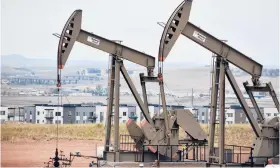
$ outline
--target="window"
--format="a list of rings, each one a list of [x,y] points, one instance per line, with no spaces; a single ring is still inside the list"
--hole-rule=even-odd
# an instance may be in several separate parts
[[[61,120],[55,120],[55,124],[61,124]]]
[[[79,116],[79,112],[76,112],[76,116]]]
[[[93,116],[93,112],[89,112],[89,116]]]
[[[39,120],[37,120],[37,123],[39,123]]]
[[[32,119],[30,119],[30,123],[32,123]]]
[[[85,122],[87,121],[83,121],[83,124],[87,123]]]
[[[144,118],[143,114],[141,112],[140,117],[141,122]]]
[[[41,112],[37,111],[37,115],[40,115],[40,113]]]
[[[44,123],[44,120],[41,121]]]
[[[70,110],[68,113],[68,116],[71,116],[72,114],[72,112]]]
[[[5,111],[1,111],[1,115],[5,115]]]
[[[206,121],[202,120],[201,119],[201,123],[204,123]]]
[[[271,116],[271,113],[267,113],[267,116]]]
[[[83,112],[83,116],[86,116],[86,112]]]
[[[43,113],[44,115],[44,110]]]
[[[233,117],[233,114],[232,113],[228,113],[228,117]]]
[[[278,116],[278,114],[276,113],[274,113],[274,116]]]
[[[123,116],[126,116],[126,112],[123,112]]]
[[[104,117],[104,113],[102,112],[100,112],[100,122],[103,122]]]
[[[79,122],[77,119],[76,121],[77,125]]]
[[[30,115],[32,115],[32,111],[30,111]]]
[[[57,112],[56,111],[55,116],[61,116],[61,112]]]
[[[204,116],[204,112],[202,112],[202,116]]]

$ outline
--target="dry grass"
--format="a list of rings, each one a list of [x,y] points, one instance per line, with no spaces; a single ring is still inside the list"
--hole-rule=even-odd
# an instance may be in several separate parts
[[[34,140],[37,141],[41,141],[55,139],[57,135],[57,125],[21,124],[16,124],[8,123],[1,125],[1,140],[10,142],[21,141],[30,141]],[[105,128],[103,124],[65,124],[58,126],[59,134],[59,139],[80,140],[98,140],[102,141],[105,136]],[[245,146],[251,145],[254,135],[250,125],[244,124],[236,124],[232,125],[226,125],[226,144],[244,145]],[[126,134],[127,132],[125,125],[120,125],[120,134]],[[208,133],[208,125],[201,125],[204,131]],[[180,138],[184,138],[184,133],[182,129],[180,132]],[[112,130],[112,136],[113,134],[113,128]]]

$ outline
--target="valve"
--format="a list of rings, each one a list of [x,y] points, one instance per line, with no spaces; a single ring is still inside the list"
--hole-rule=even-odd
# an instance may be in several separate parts
[[[260,86],[261,84],[260,79],[259,81],[259,77],[253,76],[252,78],[252,82],[254,86]]]
[[[163,77],[161,73],[159,73],[157,78],[159,81],[163,81]]]
[[[93,160],[90,164],[89,162],[89,167],[93,167],[95,164]]]
[[[61,87],[61,83],[59,79],[57,81],[57,85],[56,85],[59,89]]]
[[[154,75],[154,69],[153,68],[149,68],[147,69],[148,75],[149,77],[153,77]]]
[[[57,147],[56,149],[54,161],[54,165],[53,163],[54,167],[59,167],[60,163],[59,162],[58,151]]]

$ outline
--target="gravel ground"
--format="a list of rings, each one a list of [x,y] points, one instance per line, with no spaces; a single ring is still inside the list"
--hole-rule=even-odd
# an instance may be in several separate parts
[[[34,104],[46,104],[50,103],[53,104],[57,104],[57,97],[37,96],[2,96],[1,99],[1,105],[4,106],[30,106]],[[97,96],[75,96],[70,97],[63,97],[62,102],[64,104],[77,104],[82,103],[97,102],[101,102],[105,104],[107,104],[107,100],[106,102],[107,97]],[[166,98],[168,106],[169,105],[178,105],[178,103],[181,105],[187,106],[191,106],[192,104],[191,98],[178,98],[168,97]],[[137,104],[133,96],[121,96],[120,99],[120,103],[123,104]],[[262,100],[257,100],[259,106],[262,107],[274,107],[274,105],[272,99],[264,99]],[[194,99],[193,104],[199,106],[209,105],[209,99],[207,98],[198,98]],[[148,97],[148,102],[152,104],[158,104],[159,100],[158,97]],[[227,99],[225,104],[239,104],[237,99]],[[247,100],[249,107],[252,103],[248,100]]]

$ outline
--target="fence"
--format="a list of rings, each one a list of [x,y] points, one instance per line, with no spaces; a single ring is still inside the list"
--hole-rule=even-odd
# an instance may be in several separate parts
[[[145,156],[150,158],[151,154],[157,155],[156,157],[159,162],[207,162],[208,158],[208,144],[204,143],[188,143],[177,145],[143,145],[137,148],[134,139],[132,139],[130,135],[120,135],[120,151],[126,151],[135,152],[135,155],[137,155],[137,158],[141,158],[141,160],[137,159],[136,161],[140,161],[145,162]],[[231,145],[225,145],[225,163],[234,163],[243,164],[241,163],[249,164],[253,164],[253,160],[252,153],[253,148],[245,146]],[[219,149],[215,147],[214,153],[218,156]],[[165,155],[160,154],[159,149],[165,150]],[[154,153],[150,150],[152,146],[156,151]],[[139,137],[132,137],[134,138],[139,139]],[[164,149],[161,148],[164,147]]]

